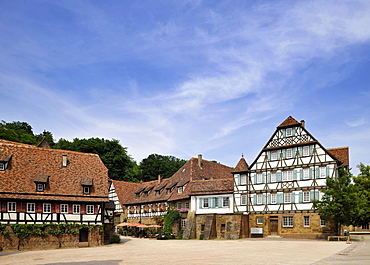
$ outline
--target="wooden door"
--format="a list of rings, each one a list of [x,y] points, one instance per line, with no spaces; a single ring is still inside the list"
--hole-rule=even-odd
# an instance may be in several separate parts
[[[278,220],[270,220],[270,235],[278,235]]]

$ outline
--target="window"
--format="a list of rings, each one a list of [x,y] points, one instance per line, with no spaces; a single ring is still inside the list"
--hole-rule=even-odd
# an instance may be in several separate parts
[[[223,197],[223,207],[229,207],[229,197]]]
[[[8,212],[16,212],[16,202],[8,202],[7,204]]]
[[[246,205],[247,203],[247,196],[246,195],[242,195],[241,198],[241,205]]]
[[[241,175],[240,183],[241,185],[245,185],[246,183],[246,175]]]
[[[308,191],[304,191],[303,194],[303,202],[310,202],[310,192]]]
[[[155,194],[155,196],[159,196],[160,194],[160,190],[157,190]]]
[[[262,194],[257,194],[257,202],[255,203],[259,204],[262,204]]]
[[[217,208],[219,207],[219,203],[218,198],[215,197],[211,199],[215,200],[214,201],[214,207]]]
[[[166,192],[166,194],[170,194],[172,190],[173,189],[167,189]]]
[[[292,158],[292,150],[293,149],[290,148],[286,149],[286,158]]]
[[[304,221],[303,219],[304,223],[304,227],[309,227],[310,225],[310,216],[304,216]]]
[[[177,203],[177,209],[181,209],[181,205],[182,207],[181,203]]]
[[[49,203],[44,203],[43,206],[43,212],[46,213],[51,213],[51,204]]]
[[[148,197],[148,192],[144,192],[143,197]]]
[[[73,207],[73,214],[79,214],[80,212],[80,205],[74,204]]]
[[[263,224],[263,217],[257,217],[256,220],[257,224]]]
[[[292,136],[292,128],[287,128],[286,131],[286,135],[287,137]]]
[[[293,216],[283,216],[283,227],[293,227]]]
[[[87,205],[86,208],[86,213],[89,214],[94,214],[94,205]]]
[[[291,203],[291,199],[292,195],[291,193],[284,193],[284,203]]]
[[[271,204],[276,204],[277,200],[276,202],[276,193],[272,193],[274,194],[271,194]]]
[[[326,178],[326,168],[324,167],[320,167],[320,178]]]
[[[187,219],[183,218],[181,220],[181,227],[184,228],[186,224],[186,220]]]
[[[257,183],[262,183],[262,174],[258,173],[260,174],[257,174]]]
[[[326,220],[320,218],[320,226],[325,227],[326,225]]]
[[[83,194],[90,194],[90,187],[88,186],[83,186]]]
[[[41,183],[36,183],[36,191],[39,192],[43,192],[45,187],[45,184]]]
[[[293,179],[293,171],[283,171],[283,173],[282,180],[285,181],[292,181]]]
[[[178,193],[182,193],[183,191],[183,187],[181,186],[182,187],[178,187]]]
[[[35,211],[35,203],[27,203],[27,212],[34,213]]]
[[[277,160],[277,151],[271,151],[271,160]]]
[[[303,179],[309,179],[309,168],[305,168],[304,170],[303,168]]]
[[[60,212],[63,213],[68,213],[68,204],[61,204],[60,207]]]
[[[189,202],[185,202],[185,209],[189,209]]]
[[[276,173],[271,173],[271,182],[276,182]]]
[[[309,146],[304,146],[303,149],[303,156],[309,156]]]
[[[4,171],[5,169],[5,164],[4,163],[0,163],[0,171]]]
[[[208,198],[204,198],[203,201],[203,208],[208,208],[209,207]]]

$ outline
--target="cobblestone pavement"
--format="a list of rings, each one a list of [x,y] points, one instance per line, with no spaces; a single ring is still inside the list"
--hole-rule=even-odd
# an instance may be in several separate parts
[[[11,264],[22,264],[75,265],[79,264],[86,265],[96,265],[105,264],[109,265],[128,264],[251,264],[364,264],[359,262],[368,261],[366,264],[370,264],[370,251],[368,241],[355,241],[352,245],[345,242],[330,242],[322,240],[272,239],[213,240],[158,240],[140,239],[128,237],[122,237],[122,243],[92,248],[60,249],[6,253],[0,251],[0,264],[4,265]],[[357,262],[349,263],[357,256]]]

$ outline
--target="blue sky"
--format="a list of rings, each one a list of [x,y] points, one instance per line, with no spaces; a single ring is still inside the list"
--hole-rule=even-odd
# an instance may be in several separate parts
[[[184,1],[24,1],[0,0],[0,119],[7,121],[25,121],[32,125],[36,134],[45,129],[52,132],[56,140],[63,139],[98,137],[119,140],[137,162],[153,153],[175,156],[186,159],[202,154],[205,159],[217,161],[235,167],[243,152],[249,164],[253,161],[280,123],[290,115],[299,121],[304,119],[308,130],[327,148],[350,146],[350,163],[354,170],[359,161],[370,165],[370,1]]]

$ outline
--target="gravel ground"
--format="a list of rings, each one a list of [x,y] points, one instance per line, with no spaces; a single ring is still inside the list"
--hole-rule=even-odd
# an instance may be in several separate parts
[[[350,253],[354,250],[362,248],[365,242],[355,242],[351,245],[344,242],[330,242],[322,240],[271,239],[213,240],[154,240],[122,237],[122,243],[92,248],[61,249],[18,252],[0,252],[0,264],[4,265],[9,264],[43,264],[62,265],[69,264],[96,265],[105,264],[109,265],[128,264],[217,264],[339,264],[344,264]],[[365,259],[369,258],[370,252],[362,250],[356,253],[369,253]]]

